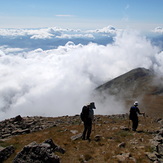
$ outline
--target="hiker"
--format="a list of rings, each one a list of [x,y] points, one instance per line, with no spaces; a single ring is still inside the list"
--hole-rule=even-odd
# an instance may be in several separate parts
[[[84,129],[82,137],[83,140],[89,140],[90,142],[90,137],[92,129],[92,122],[94,119],[94,113],[93,109],[96,109],[95,104],[96,103],[92,102],[91,103],[85,106],[83,106],[82,111],[80,115],[81,119],[84,123]]]
[[[136,106],[138,106],[138,102],[136,100],[134,103],[134,107],[133,105],[130,109],[129,118],[132,122],[132,130],[135,131],[136,131],[136,130],[138,126],[138,114],[146,116],[145,115],[145,113],[143,112],[141,113],[138,107]]]

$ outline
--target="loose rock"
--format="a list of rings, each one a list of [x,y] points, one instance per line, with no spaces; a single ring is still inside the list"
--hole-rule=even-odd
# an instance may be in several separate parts
[[[79,133],[79,134],[72,136],[71,135],[71,140],[74,141],[79,139],[82,138],[82,133]]]
[[[17,155],[13,161],[13,163],[25,163],[29,162],[46,163],[60,163],[60,160],[58,156],[53,154],[53,152],[57,151],[63,153],[65,152],[65,150],[58,146],[53,143],[52,139],[49,139],[44,142],[40,144],[38,144],[35,142],[33,142],[23,148],[23,150],[19,153]]]
[[[127,144],[123,142],[119,144],[118,147],[120,148],[124,148],[126,145]]]
[[[0,150],[0,163],[1,163],[5,160],[9,158],[12,153],[14,153],[15,150],[13,146],[11,146],[13,145],[9,146],[5,148],[1,147]]]

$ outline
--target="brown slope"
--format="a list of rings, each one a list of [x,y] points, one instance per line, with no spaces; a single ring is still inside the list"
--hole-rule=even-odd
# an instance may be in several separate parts
[[[151,140],[155,138],[155,145],[159,141],[157,133],[161,132],[161,121],[157,122],[156,119],[152,119],[148,116],[145,121],[143,117],[138,118],[140,120],[137,133],[126,129],[132,125],[128,123],[128,115],[120,115],[96,115],[95,118],[96,119],[92,129],[91,138],[91,142],[84,140],[84,141],[80,139],[74,140],[71,138],[83,132],[83,125],[81,123],[79,115],[74,116],[52,117],[23,117],[23,123],[29,123],[33,122],[32,126],[26,125],[26,129],[33,130],[34,124],[40,129],[39,131],[31,132],[27,134],[17,135],[12,136],[4,139],[0,139],[0,146],[4,147],[12,145],[15,147],[15,152],[3,163],[12,163],[16,155],[26,146],[26,150],[23,155],[28,153],[29,149],[27,145],[33,142],[35,142],[39,144],[43,142],[48,139],[52,139],[55,144],[66,150],[64,154],[58,152],[52,153],[59,156],[61,160],[60,163],[80,163],[84,162],[93,163],[116,163],[120,162],[125,163],[131,163],[135,162],[142,163],[147,163],[152,162],[145,154],[151,152],[154,156],[156,155],[160,158],[160,154],[155,152],[159,148],[154,147]],[[1,123],[5,125],[5,129],[10,135],[13,124],[19,130],[18,123],[13,123],[13,119],[9,119],[2,122]],[[39,148],[36,149],[33,157],[38,156],[43,153],[39,153]],[[123,157],[125,161],[122,161],[121,157],[126,155],[127,153],[127,157]],[[51,128],[43,128],[44,124]],[[50,127],[49,124],[56,124],[52,127]],[[27,157],[24,157],[24,162],[26,161]],[[34,123],[35,121],[40,123]],[[44,150],[46,146],[42,149]]]
[[[107,95],[111,95],[116,96],[117,101],[118,100],[124,100],[126,103],[126,108],[133,104],[133,101],[138,100],[141,105],[139,106],[151,116],[153,115],[156,116],[163,117],[163,86],[160,81],[162,80],[156,76],[153,71],[148,69],[142,68],[138,68],[130,71],[106,83],[100,86],[96,89],[97,92],[101,94],[105,94],[105,99]]]

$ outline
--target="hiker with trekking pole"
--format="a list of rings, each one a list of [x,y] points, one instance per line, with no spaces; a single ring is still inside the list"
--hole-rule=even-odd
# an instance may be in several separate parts
[[[136,101],[135,100],[134,104],[135,105],[130,108],[129,119],[129,126],[130,124],[130,119],[132,122],[132,131],[136,131],[136,130],[138,126],[138,114],[141,115],[143,115],[145,119],[145,113],[144,112],[140,112],[139,108],[138,107],[138,102]]]
[[[96,103],[92,102],[90,104],[83,106],[82,111],[80,115],[80,117],[84,124],[84,130],[82,135],[82,139],[85,140],[86,140],[90,141],[90,137],[92,129],[92,125],[94,118],[94,110],[92,109],[96,109],[95,104]]]

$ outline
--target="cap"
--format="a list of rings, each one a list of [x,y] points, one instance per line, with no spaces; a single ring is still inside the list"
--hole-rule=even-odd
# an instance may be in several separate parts
[[[92,102],[90,104],[93,109],[96,109],[95,104],[96,103]]]
[[[136,106],[138,106],[138,101],[135,101],[134,104]]]

